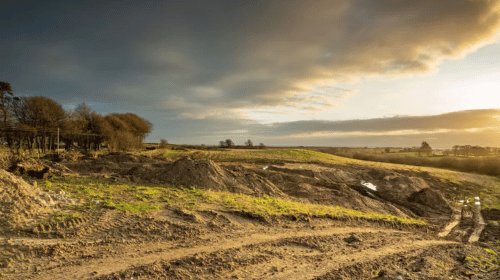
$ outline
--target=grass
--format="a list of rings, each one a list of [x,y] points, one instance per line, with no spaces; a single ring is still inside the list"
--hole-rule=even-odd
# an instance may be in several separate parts
[[[214,150],[160,150],[144,152],[148,155],[152,155],[161,156],[168,160],[175,160],[184,156],[189,156],[195,158],[202,158],[209,159],[220,162],[240,162],[263,163],[313,163],[325,165],[348,166],[360,166],[376,168],[400,170],[425,171],[445,177],[453,177],[454,174],[462,173],[443,169],[382,162],[375,162],[349,158],[335,155],[314,150],[297,148],[268,148],[266,149],[236,149]]]
[[[207,158],[215,161],[234,162],[246,162],[269,163],[283,162],[298,163],[323,163],[338,164],[342,163],[347,164],[356,161],[351,159],[336,156],[311,150],[299,149],[272,148],[274,149],[236,149],[214,150],[161,150],[145,152],[146,154],[153,155],[162,155],[165,159],[174,160],[184,156],[190,156],[194,158]]]
[[[425,221],[421,220],[401,217],[379,213],[367,212],[363,212],[342,207],[336,206],[307,203],[276,198],[268,196],[260,197],[254,197],[246,195],[223,192],[205,191],[204,194],[207,200],[217,205],[221,205],[226,209],[239,212],[243,212],[265,217],[270,216],[291,216],[304,215],[318,217],[341,218],[357,218],[376,221],[382,221],[395,222],[403,224],[415,224],[424,225]]]
[[[58,192],[63,191],[72,197],[83,202],[72,210],[84,211],[101,208],[109,208],[136,214],[143,214],[159,210],[167,207],[176,209],[233,211],[247,213],[265,218],[273,216],[293,216],[304,215],[318,217],[341,218],[354,218],[375,221],[382,221],[413,225],[424,225],[425,221],[417,219],[406,218],[380,213],[369,213],[336,206],[307,203],[276,198],[266,196],[262,197],[255,197],[247,195],[190,188],[183,188],[163,186],[148,186],[108,182],[91,178],[81,177],[56,177],[39,185],[50,191]]]
[[[484,248],[482,252],[475,255],[470,255],[465,258],[465,262],[466,266],[472,269],[475,268],[484,271],[492,271],[498,269],[500,265],[498,255],[494,250],[488,248]]]
[[[500,177],[500,156],[469,157],[441,156],[425,157],[416,155],[400,154],[380,154],[356,153],[351,157],[357,159],[381,162],[386,162],[402,164],[443,168],[459,171],[468,172],[474,172],[474,173]]]
[[[360,160],[338,156],[314,150],[295,148],[267,148],[265,149],[236,149],[214,150],[159,150],[145,152],[150,155],[159,155],[170,160],[175,160],[184,156],[190,156],[194,158],[206,158],[221,162],[240,162],[270,164],[283,162],[286,163],[311,163],[320,164],[326,166],[339,166],[364,167],[399,171],[426,172],[444,182],[461,186],[458,190],[450,190],[450,193],[457,194],[457,197],[463,198],[464,196],[472,198],[479,195],[485,208],[495,208],[500,209],[500,178],[496,177],[471,173],[461,172],[438,168],[391,163]]]

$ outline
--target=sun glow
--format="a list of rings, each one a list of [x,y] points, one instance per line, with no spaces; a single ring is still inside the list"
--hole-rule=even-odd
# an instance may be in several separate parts
[[[453,110],[459,109],[461,106],[463,109],[474,108],[496,108],[500,107],[500,83],[498,82],[500,79],[500,71],[478,76],[472,76],[470,79],[464,80],[451,84],[440,93],[440,95],[447,98],[448,102],[442,105]]]

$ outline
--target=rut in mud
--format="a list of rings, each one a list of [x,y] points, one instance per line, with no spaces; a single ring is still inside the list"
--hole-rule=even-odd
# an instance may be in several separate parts
[[[48,264],[32,275],[32,279],[81,279],[85,278],[112,279],[137,278],[141,279],[160,278],[194,278],[199,279],[258,278],[281,279],[288,278],[292,275],[294,279],[307,279],[327,273],[329,270],[390,255],[407,252],[417,249],[423,249],[452,243],[448,241],[427,239],[409,232],[391,229],[363,227],[305,227],[290,229],[283,228],[279,229],[259,228],[252,232],[235,232],[231,235],[211,233],[203,236],[196,242],[190,241],[184,244],[180,242],[148,242],[116,245],[113,252],[94,258],[84,258],[85,261],[70,262],[60,266]],[[40,240],[21,239],[23,240],[9,240],[13,244],[27,244],[43,246],[48,245]],[[66,246],[79,245],[92,247],[99,244],[82,243],[66,244]],[[47,244],[55,245],[53,240]],[[61,245],[66,242],[60,241]]]
[[[148,267],[158,262],[174,262],[198,256],[224,255],[230,252],[245,252],[244,254],[249,256],[255,254],[255,250],[261,251],[268,247],[285,247],[289,248],[301,246],[300,242],[317,241],[319,247],[322,243],[317,240],[336,241],[342,241],[342,237],[354,231],[362,236],[373,236],[394,234],[398,231],[369,228],[361,228],[357,229],[339,227],[341,228],[310,229],[284,230],[259,233],[251,233],[233,237],[226,237],[215,235],[203,236],[204,243],[210,245],[184,246],[172,242],[164,243],[154,243],[139,245],[125,246],[119,256],[104,258],[98,260],[86,262],[81,265],[65,267],[58,269],[49,270],[47,276],[39,275],[36,279],[53,279],[50,275],[57,275],[62,271],[66,277],[72,277],[80,278],[90,275],[108,278],[115,274],[119,274],[133,267]]]
[[[327,220],[294,223],[283,222],[272,227],[241,217],[223,214],[235,227],[223,230],[205,229],[175,234],[174,239],[153,240],[128,238],[120,239],[113,227],[102,228],[87,232],[74,239],[11,238],[0,240],[5,252],[11,252],[10,260],[17,260],[4,270],[3,279],[192,279],[339,279],[335,275],[349,275],[357,279],[366,279],[365,275],[404,273],[408,275],[436,275],[444,277],[454,276],[458,279],[464,279],[452,271],[454,267],[460,268],[464,261],[463,245],[454,241],[438,240],[427,234],[410,230],[400,230],[381,227],[348,225]],[[397,263],[402,257],[411,260],[415,267],[415,271],[403,271],[405,266]],[[442,263],[441,255],[448,261],[451,269],[444,271],[438,266]],[[105,212],[103,221],[116,220],[116,214]],[[124,232],[135,218],[130,217],[121,226]],[[376,264],[382,264],[386,268],[383,272]],[[92,236],[102,236],[98,240]]]
[[[479,200],[473,204],[469,204],[468,202],[461,200],[454,209],[453,214],[449,222],[438,235],[440,237],[445,237],[449,239],[471,243],[479,241],[486,224],[481,212],[481,206]]]

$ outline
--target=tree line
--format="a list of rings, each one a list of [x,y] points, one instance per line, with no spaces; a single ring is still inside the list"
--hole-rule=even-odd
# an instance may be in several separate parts
[[[219,147],[222,148],[231,148],[236,147],[236,145],[232,139],[225,139],[227,140],[223,140],[219,141]],[[254,148],[257,146],[254,146],[253,141],[250,139],[249,139],[245,141],[244,146],[245,147],[250,148]],[[263,143],[259,143],[257,147],[260,148],[265,148],[265,144]]]
[[[500,155],[500,148],[492,147],[484,147],[476,145],[454,145],[451,149],[437,150],[437,155],[441,154],[447,156],[453,156],[470,157],[491,156]],[[433,150],[428,143],[424,141],[419,148],[404,148],[400,151],[405,152],[416,152],[420,155],[425,155],[430,156],[434,155]],[[385,148],[386,153],[389,153],[391,149],[389,148]]]
[[[454,145],[451,150],[449,150],[445,151],[445,154],[452,154],[456,156],[485,156],[498,154],[500,153],[500,149],[496,148],[489,147],[485,147],[474,145],[476,146],[470,145]]]
[[[98,150],[105,146],[112,151],[122,151],[141,147],[145,136],[152,131],[152,124],[144,118],[132,113],[113,113],[106,115],[99,114],[83,103],[71,110],[66,110],[57,102],[47,97],[41,96],[17,97],[14,93],[9,83],[0,81],[0,140],[14,152],[18,152],[22,150],[37,151],[43,153],[50,151],[54,151],[58,148],[67,150],[76,149],[88,151],[93,150]]]

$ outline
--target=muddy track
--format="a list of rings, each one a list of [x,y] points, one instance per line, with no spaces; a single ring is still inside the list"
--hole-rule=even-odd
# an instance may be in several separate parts
[[[421,240],[404,244],[394,244],[378,248],[369,249],[354,253],[340,256],[336,256],[328,254],[325,257],[322,262],[313,264],[309,263],[298,267],[297,271],[291,271],[287,273],[281,273],[269,278],[270,279],[312,279],[324,275],[330,271],[341,268],[348,265],[358,264],[397,254],[410,252],[417,250],[449,244],[451,242],[435,240]]]
[[[448,244],[453,242],[441,240],[426,240],[417,238],[410,242],[415,237],[413,233],[387,229],[342,227],[330,227],[321,229],[283,230],[239,235],[231,237],[211,236],[206,236],[203,245],[188,246],[172,242],[156,242],[127,245],[121,250],[119,255],[108,256],[98,259],[90,259],[78,264],[49,267],[29,279],[83,279],[87,278],[110,279],[122,279],[123,273],[129,272],[136,276],[136,269],[153,267],[159,263],[169,264],[173,263],[182,264],[184,260],[194,258],[210,262],[215,260],[214,265],[192,264],[187,261],[187,270],[202,267],[214,267],[226,263],[234,263],[234,260],[243,259],[241,264],[227,271],[221,270],[218,274],[211,271],[206,272],[206,276],[211,275],[215,278],[226,279],[234,273],[240,273],[240,277],[266,278],[273,279],[310,279],[346,265],[364,262],[394,254]],[[364,240],[351,244],[344,239],[354,233]],[[277,269],[272,263],[278,263],[281,269]],[[193,272],[196,277],[202,277],[197,272]],[[165,275],[151,277],[166,277]],[[179,271],[185,269],[181,267]]]
[[[319,234],[287,235],[283,238],[278,235],[276,239],[264,242],[254,243],[212,251],[199,252],[179,258],[166,258],[147,264],[132,267],[120,272],[98,277],[96,279],[127,279],[131,277],[139,277],[138,279],[278,279],[311,279],[325,274],[332,270],[355,264],[362,263],[397,254],[404,254],[418,250],[437,247],[454,243],[449,241],[414,239],[412,234],[407,232],[382,231],[366,232],[356,232],[354,240],[350,240],[352,235],[339,232],[333,233],[326,231]],[[352,232],[354,228],[347,228],[345,232]]]
[[[462,216],[463,204],[459,204],[459,206],[453,208],[453,212],[451,220],[448,223],[438,234],[439,237],[444,237],[448,236],[453,229],[458,225],[459,225],[462,218]]]
[[[95,219],[89,219],[85,226],[79,227],[77,235],[84,237],[94,236],[98,233],[103,232],[109,232],[124,225],[133,220],[122,214],[117,213],[113,211],[106,211],[101,214]]]
[[[334,269],[318,277],[313,279],[317,280],[363,279],[463,279],[462,275],[467,279],[469,278],[464,275],[457,274],[457,269],[456,265],[457,253],[461,251],[462,244],[458,243],[454,244],[444,244],[436,246],[417,248],[407,252],[391,254],[363,262],[354,262],[346,266]],[[446,267],[443,267],[443,263],[446,263]]]
[[[484,229],[486,224],[483,218],[481,213],[481,209],[480,205],[475,205],[473,206],[460,203],[458,207],[455,207],[450,221],[438,234],[439,237],[446,237],[444,238],[459,240],[465,242],[473,243],[478,241]]]
[[[486,224],[483,217],[481,213],[481,208],[479,205],[475,207],[474,212],[474,228],[470,236],[469,237],[468,242],[471,243],[479,241],[481,234],[485,228]]]
[[[190,247],[178,247],[180,245],[172,242],[141,244],[133,244],[123,249],[119,256],[106,257],[96,260],[89,260],[81,264],[69,266],[57,267],[44,271],[32,278],[34,279],[81,279],[91,276],[95,277],[122,271],[131,267],[149,265],[155,262],[162,261],[170,261],[187,257],[198,254],[205,254],[241,248],[247,246],[258,246],[262,244],[284,240],[292,238],[301,238],[320,237],[336,235],[343,235],[351,233],[389,234],[402,233],[399,231],[386,229],[364,228],[350,228],[352,227],[339,228],[335,228],[315,229],[306,229],[298,231],[283,231],[285,230],[263,233],[256,233],[230,238],[222,238],[219,236],[206,236],[206,245],[201,245]]]

